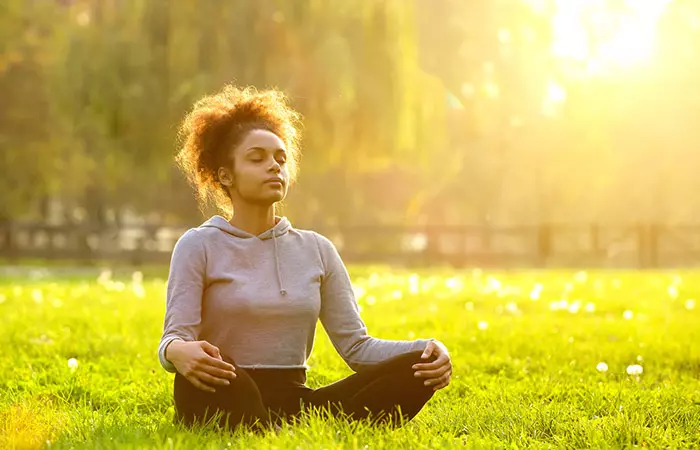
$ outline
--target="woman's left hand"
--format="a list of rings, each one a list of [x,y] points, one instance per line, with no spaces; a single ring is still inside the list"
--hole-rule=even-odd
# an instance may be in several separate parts
[[[432,354],[437,357],[435,361],[428,363],[413,364],[412,368],[416,370],[415,377],[426,378],[425,386],[433,386],[433,391],[436,391],[449,385],[452,373],[452,365],[450,356],[446,346],[437,340],[428,342],[421,358],[428,359]]]

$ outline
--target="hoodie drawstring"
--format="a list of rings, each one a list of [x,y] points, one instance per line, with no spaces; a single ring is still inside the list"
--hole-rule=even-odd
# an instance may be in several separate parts
[[[283,287],[281,275],[280,266],[278,255],[278,249],[277,245],[276,234],[273,229],[272,236],[273,244],[277,278],[278,284],[280,288],[280,293],[282,296],[286,296],[286,289]]]

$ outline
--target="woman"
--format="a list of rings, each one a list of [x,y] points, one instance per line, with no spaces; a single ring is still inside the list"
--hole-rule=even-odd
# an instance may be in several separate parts
[[[175,374],[174,393],[176,420],[190,426],[213,419],[220,425],[230,429],[242,424],[267,426],[299,414],[304,407],[321,407],[351,420],[364,419],[397,425],[413,418],[436,391],[449,385],[452,365],[446,346],[436,340],[394,341],[370,337],[359,313],[348,273],[333,243],[318,233],[293,228],[287,218],[275,216],[275,204],[285,198],[290,183],[296,178],[298,155],[298,114],[289,107],[283,93],[273,90],[263,92],[226,86],[220,93],[199,100],[180,126],[184,144],[175,158],[196,190],[201,203],[212,201],[231,218],[215,215],[198,227],[188,230],[174,246],[169,274],[164,330],[159,348],[159,359],[164,369]],[[320,319],[340,357],[357,373],[318,390],[306,386],[306,363],[313,346],[316,323]]]

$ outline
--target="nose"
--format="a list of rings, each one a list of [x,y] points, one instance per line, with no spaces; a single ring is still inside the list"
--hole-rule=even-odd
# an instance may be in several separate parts
[[[274,158],[272,158],[272,162],[268,170],[271,171],[275,173],[279,173],[281,170],[281,166],[279,162]]]

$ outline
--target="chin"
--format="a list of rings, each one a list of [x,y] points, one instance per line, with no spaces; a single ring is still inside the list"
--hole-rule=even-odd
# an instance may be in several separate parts
[[[260,197],[255,203],[266,206],[270,206],[274,204],[284,200],[286,196],[286,195],[281,194],[277,194],[277,195],[266,196],[264,197]]]

